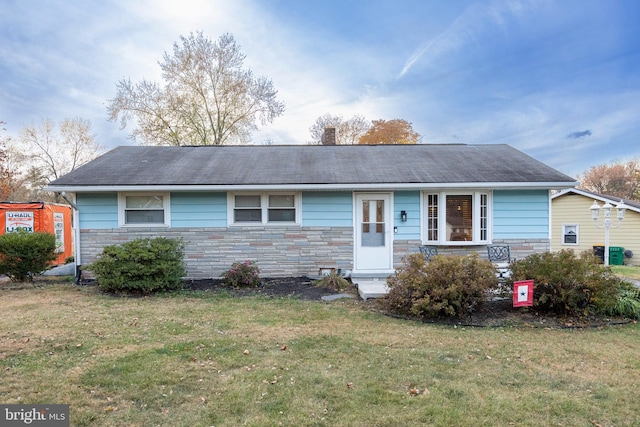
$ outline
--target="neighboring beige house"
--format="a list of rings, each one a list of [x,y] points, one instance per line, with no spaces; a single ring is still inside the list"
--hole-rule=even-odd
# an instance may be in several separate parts
[[[605,229],[596,227],[590,209],[593,204],[594,200],[601,206],[608,202],[613,206],[611,226],[609,230],[609,247],[623,247],[625,255],[622,259],[625,265],[631,265],[640,266],[640,203],[633,201],[623,200],[627,207],[625,217],[621,224],[618,228],[614,228],[618,223],[615,207],[621,202],[620,198],[591,192],[575,188],[571,188],[552,195],[551,232],[551,250],[573,249],[577,251],[592,250],[594,246],[605,246]],[[598,221],[599,226],[603,225],[603,215],[601,211]]]

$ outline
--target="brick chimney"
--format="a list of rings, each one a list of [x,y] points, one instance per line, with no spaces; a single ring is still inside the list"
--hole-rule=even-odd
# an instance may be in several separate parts
[[[336,140],[335,135],[336,131],[335,127],[326,127],[324,130],[323,134],[321,139],[322,145],[336,145]]]

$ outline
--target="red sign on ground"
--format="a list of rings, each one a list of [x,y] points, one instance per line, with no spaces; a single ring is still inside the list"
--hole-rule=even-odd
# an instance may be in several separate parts
[[[514,282],[513,297],[513,307],[533,306],[533,296],[534,280],[525,280],[523,281],[518,281]]]

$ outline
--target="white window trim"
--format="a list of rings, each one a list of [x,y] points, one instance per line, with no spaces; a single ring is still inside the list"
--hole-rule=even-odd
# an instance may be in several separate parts
[[[569,223],[567,224],[562,224],[561,235],[561,245],[566,246],[578,246],[579,244],[579,224],[573,223]],[[576,231],[576,243],[565,243],[566,227],[575,227]]]
[[[262,227],[295,226],[301,224],[301,192],[292,192],[275,191],[271,192],[227,192],[227,223],[229,227],[237,226],[238,227]],[[235,196],[261,196],[261,222],[234,222]],[[284,221],[268,222],[268,198],[272,195],[290,195],[294,196],[295,221]]]
[[[129,228],[152,227],[169,227],[171,223],[170,206],[170,192],[120,192],[118,195],[118,215],[119,227]],[[161,196],[163,199],[164,223],[126,224],[125,221],[126,196]]]
[[[476,191],[425,191],[421,193],[421,239],[424,244],[456,246],[469,246],[483,244],[490,244],[492,240],[493,226],[493,193],[489,190],[478,190]],[[473,234],[471,241],[452,241],[446,240],[446,197],[450,195],[471,195],[473,198]],[[438,194],[438,240],[427,240],[428,234],[428,194]],[[480,240],[480,197],[483,193],[487,196],[487,238],[484,240]]]

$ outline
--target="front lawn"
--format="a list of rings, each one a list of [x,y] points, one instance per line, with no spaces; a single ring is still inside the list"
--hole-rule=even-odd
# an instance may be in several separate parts
[[[278,426],[392,426],[403,425],[458,426],[593,426],[639,426],[640,328],[636,323],[612,327],[581,329],[551,329],[522,327],[472,328],[428,324],[391,318],[370,310],[370,306],[354,299],[325,302],[252,296],[239,298],[206,292],[182,292],[171,295],[136,298],[114,297],[99,293],[96,288],[59,284],[38,288],[0,285],[0,403],[69,403],[72,426]]]
[[[613,272],[617,275],[621,277],[627,278],[629,279],[640,280],[640,267],[636,266],[622,266],[612,265],[611,268]]]

